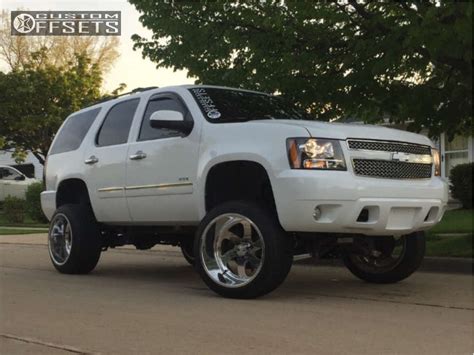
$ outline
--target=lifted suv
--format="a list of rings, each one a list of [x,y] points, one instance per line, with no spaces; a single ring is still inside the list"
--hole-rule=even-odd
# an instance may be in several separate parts
[[[424,230],[434,226],[442,217],[447,199],[447,185],[439,176],[439,157],[431,141],[422,135],[375,126],[324,123],[308,120],[305,114],[274,96],[251,91],[209,86],[180,86],[145,90],[94,105],[71,115],[59,130],[48,155],[46,174],[46,190],[41,196],[44,213],[51,221],[49,236],[49,253],[54,266],[62,273],[87,273],[94,269],[102,252],[111,247],[133,244],[138,249],[148,249],[157,244],[180,245],[186,260],[193,264],[207,285],[220,295],[237,298],[254,298],[270,292],[281,284],[289,272],[295,255],[311,255],[317,258],[341,257],[350,271],[363,280],[380,283],[396,282],[409,276],[419,267],[425,252]]]

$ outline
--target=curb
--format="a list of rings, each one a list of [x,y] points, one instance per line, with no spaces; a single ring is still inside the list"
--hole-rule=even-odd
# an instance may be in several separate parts
[[[474,266],[474,259],[470,258],[435,257],[425,257],[418,271],[438,273],[459,274],[473,274]],[[324,266],[345,267],[341,259],[320,260],[316,261],[313,258],[293,262],[297,265],[305,265],[315,267],[320,266]]]
[[[421,271],[431,272],[446,273],[452,273],[473,274],[474,266],[474,259],[470,258],[463,258],[441,257],[425,257],[420,268]]]

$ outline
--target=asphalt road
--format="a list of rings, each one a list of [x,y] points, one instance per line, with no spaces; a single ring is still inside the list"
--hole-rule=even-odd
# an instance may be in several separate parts
[[[19,244],[4,244],[0,242],[0,354],[61,354],[84,353],[136,354],[337,354],[470,354],[474,352],[473,336],[474,318],[473,277],[467,274],[417,273],[406,281],[392,285],[373,285],[361,282],[340,267],[295,265],[284,285],[271,294],[260,299],[247,301],[223,299],[210,292],[177,251],[153,251],[115,250],[104,253],[98,267],[92,274],[84,276],[61,275],[52,269],[45,245]]]

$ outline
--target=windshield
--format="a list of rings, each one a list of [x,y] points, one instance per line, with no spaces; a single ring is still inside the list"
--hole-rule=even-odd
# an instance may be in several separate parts
[[[306,113],[289,104],[285,103],[284,100],[278,97],[259,93],[242,91],[229,89],[224,89],[201,87],[203,88],[192,88],[190,90],[208,121],[215,123],[237,122],[244,121],[268,119],[292,119],[296,120],[309,119]]]

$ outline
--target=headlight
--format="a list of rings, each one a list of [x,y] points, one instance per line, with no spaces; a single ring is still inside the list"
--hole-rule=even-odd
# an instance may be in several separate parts
[[[434,166],[434,175],[437,176],[441,176],[441,159],[439,150],[437,149],[432,148],[432,154]]]
[[[346,166],[340,143],[340,142],[336,140],[313,138],[292,138],[287,140],[288,155],[291,168],[296,169],[309,169],[332,170],[346,170]]]

